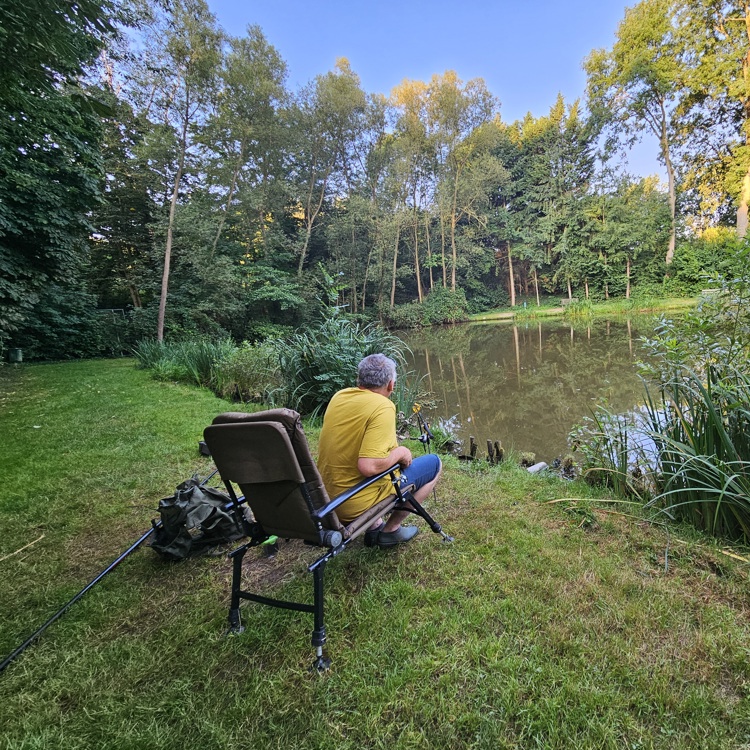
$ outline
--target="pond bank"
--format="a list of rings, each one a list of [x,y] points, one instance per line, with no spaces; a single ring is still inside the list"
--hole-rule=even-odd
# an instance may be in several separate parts
[[[649,300],[640,306],[637,302],[630,303],[625,300],[619,300],[608,302],[592,303],[591,309],[586,311],[586,316],[590,315],[595,317],[606,316],[655,313],[684,310],[694,307],[697,303],[697,298],[673,298],[662,300]],[[529,306],[524,308],[517,306],[515,310],[511,308],[474,314],[468,317],[470,322],[521,320],[528,320],[540,318],[546,318],[565,317],[566,307]]]
[[[388,553],[356,544],[329,565],[326,601],[331,674],[309,674],[311,621],[304,615],[243,604],[246,633],[224,639],[230,564],[224,557],[204,557],[167,565],[148,549],[139,551],[49,630],[0,679],[0,732],[6,747],[97,748],[146,747],[163,750],[202,746],[238,749],[253,745],[343,750],[366,748],[621,748],[734,748],[750,739],[748,566],[697,533],[648,524],[601,490],[510,466],[464,465],[449,457],[430,512],[457,541],[447,546],[425,528],[413,543]],[[0,600],[9,603],[0,622],[0,654],[5,655],[147,528],[158,501],[192,472],[209,473],[211,460],[197,456],[197,439],[216,413],[238,408],[205,390],[155,381],[125,360],[26,366],[0,372],[0,424],[7,443],[2,478],[0,559],[45,534],[34,550],[5,558],[0,569]],[[266,594],[292,600],[310,588],[304,564],[284,564],[285,545],[275,561],[248,555],[246,571]],[[314,452],[318,432],[307,429]]]

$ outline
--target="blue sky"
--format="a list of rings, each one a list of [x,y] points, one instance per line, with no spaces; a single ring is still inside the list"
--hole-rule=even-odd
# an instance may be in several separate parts
[[[582,60],[596,47],[611,48],[618,25],[628,4],[622,0],[465,0],[400,0],[317,0],[207,0],[221,25],[232,35],[242,35],[249,24],[257,24],[289,65],[289,85],[293,89],[332,69],[338,57],[347,57],[366,91],[386,94],[405,78],[427,81],[434,74],[454,69],[462,80],[483,77],[492,93],[500,99],[502,120],[512,122],[530,111],[535,116],[546,114],[560,91],[569,103],[583,95],[586,88]],[[635,149],[630,160],[630,170],[640,174],[660,173],[655,144],[648,142]]]

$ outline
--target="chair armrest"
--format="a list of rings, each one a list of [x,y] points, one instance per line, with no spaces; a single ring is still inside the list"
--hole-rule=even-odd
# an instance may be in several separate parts
[[[400,469],[400,465],[396,464],[378,474],[367,478],[357,484],[334,498],[325,506],[315,511],[312,515],[316,518],[322,518],[367,487],[387,476],[390,475],[395,479],[395,471]]]

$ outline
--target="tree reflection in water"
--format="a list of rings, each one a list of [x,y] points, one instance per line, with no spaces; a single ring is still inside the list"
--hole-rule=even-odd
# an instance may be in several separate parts
[[[644,317],[631,320],[603,320],[574,324],[559,322],[531,322],[519,325],[505,323],[473,324],[405,332],[401,336],[413,352],[408,358],[409,367],[425,377],[424,384],[438,401],[437,407],[429,416],[434,420],[456,417],[460,426],[458,436],[467,447],[469,435],[474,435],[482,447],[488,439],[502,441],[504,446],[536,453],[538,460],[550,461],[568,451],[567,436],[573,426],[589,416],[597,404],[605,402],[612,413],[624,413],[639,408],[644,403],[644,389],[638,373],[637,361],[646,357],[639,337],[653,334],[654,318]]]

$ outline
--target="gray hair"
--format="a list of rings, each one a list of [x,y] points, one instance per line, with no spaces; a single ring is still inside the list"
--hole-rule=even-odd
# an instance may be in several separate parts
[[[367,356],[359,364],[357,370],[357,385],[363,388],[380,388],[385,386],[391,381],[396,381],[396,363],[391,359],[380,353]]]

